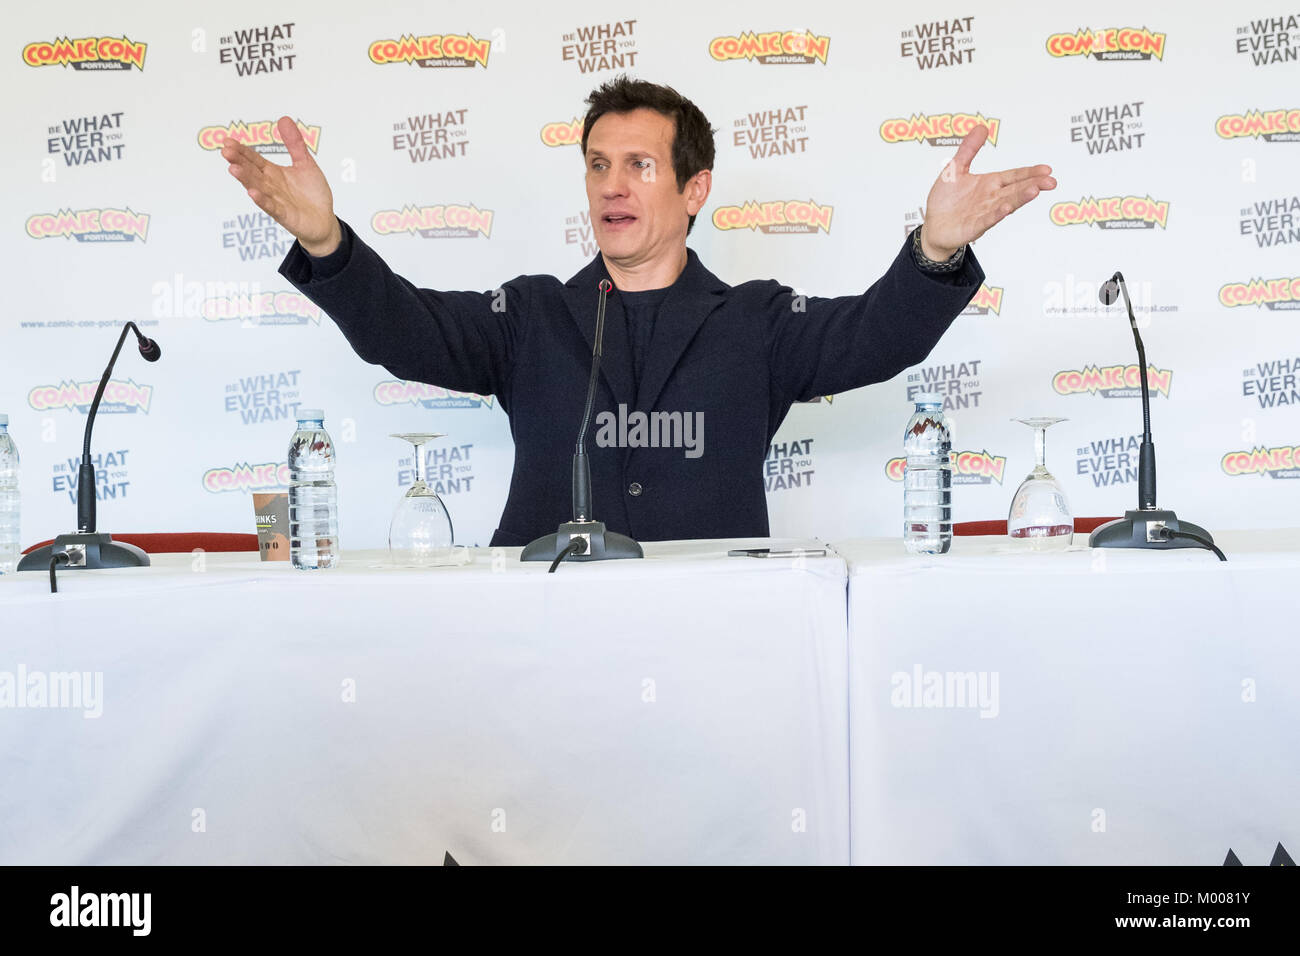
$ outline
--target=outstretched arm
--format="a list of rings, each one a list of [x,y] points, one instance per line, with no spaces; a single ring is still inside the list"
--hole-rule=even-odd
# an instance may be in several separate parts
[[[359,357],[370,363],[382,365],[399,378],[468,392],[499,395],[504,407],[509,400],[509,384],[520,325],[530,311],[529,282],[521,277],[489,292],[431,290],[422,288],[393,273],[380,256],[344,224],[350,251],[340,269],[326,277],[319,276],[319,260],[311,261],[301,248],[293,247],[280,267],[280,273],[321,308],[341,330]]]
[[[763,284],[764,311],[771,317],[769,352],[777,405],[774,409],[778,422],[790,402],[846,391],[888,379],[924,359],[979,288],[986,275],[969,249],[955,272],[935,276],[924,273],[913,260],[912,239],[909,234],[886,273],[861,295],[828,298],[796,296],[793,290],[773,282]]]
[[[848,390],[887,379],[923,360],[981,285],[985,274],[969,249],[952,270],[924,270],[913,260],[910,236],[886,273],[861,296],[795,299],[801,309],[791,309],[792,290],[771,282],[766,290],[770,315],[772,368],[779,398],[785,402]],[[976,126],[965,138],[930,190],[924,223],[920,233],[922,254],[933,262],[944,263],[1002,219],[1044,191],[1057,187],[1049,166],[1041,165],[981,174],[970,173],[971,162],[988,137],[986,126]],[[787,406],[779,401],[774,411],[778,421]]]
[[[482,394],[499,394],[506,401],[517,321],[526,308],[526,284],[512,283],[492,292],[441,292],[419,288],[393,273],[380,257],[348,229],[348,234],[333,211],[332,193],[323,173],[311,156],[296,124],[286,115],[276,124],[292,163],[287,167],[270,162],[251,148],[228,139],[220,150],[234,176],[255,204],[298,239],[279,271],[331,317],[363,360],[382,365],[401,378]],[[346,246],[339,255],[324,263],[318,260]]]

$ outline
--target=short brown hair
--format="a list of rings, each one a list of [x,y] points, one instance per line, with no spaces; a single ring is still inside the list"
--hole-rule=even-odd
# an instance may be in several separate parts
[[[652,110],[674,121],[674,131],[671,155],[678,191],[682,192],[690,179],[701,170],[712,170],[715,158],[714,131],[701,110],[692,102],[670,87],[633,79],[623,74],[593,90],[585,101],[589,106],[584,122],[581,146],[585,158],[589,133],[598,118],[607,113],[621,114],[644,108]],[[696,216],[689,216],[688,235],[693,227]]]

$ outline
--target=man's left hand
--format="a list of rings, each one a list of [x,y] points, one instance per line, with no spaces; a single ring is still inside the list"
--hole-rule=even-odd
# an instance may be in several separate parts
[[[970,173],[970,163],[988,138],[988,127],[982,124],[975,127],[964,137],[954,157],[946,166],[929,193],[921,239],[922,252],[930,259],[942,262],[954,255],[959,248],[977,239],[997,223],[1043,191],[1054,189],[1057,184],[1047,164],[980,174]]]

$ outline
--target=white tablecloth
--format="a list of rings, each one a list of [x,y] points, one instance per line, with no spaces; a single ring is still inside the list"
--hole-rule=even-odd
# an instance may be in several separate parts
[[[908,557],[898,541],[852,541],[837,548],[849,562],[852,859],[854,863],[967,864],[981,863],[1221,864],[1230,847],[1246,865],[1267,865],[1280,841],[1293,858],[1300,849],[1300,600],[1300,531],[1216,534],[1228,564],[1203,551],[1088,551],[1085,535],[1066,553],[1022,556],[1008,553],[1002,538],[957,538],[950,555]]]
[[[60,573],[60,594],[48,594],[48,575],[33,572],[0,577],[0,680],[71,672],[102,675],[101,715],[86,717],[87,707],[0,706],[0,864],[275,863],[440,863],[446,850],[461,863],[847,863],[849,847],[845,563],[835,556],[799,561],[725,557],[725,549],[753,541],[647,544],[647,560],[565,565],[549,576],[545,564],[519,564],[517,548],[476,552],[472,566],[427,571],[380,569],[381,553],[350,553],[337,571],[304,573],[248,555],[158,556],[150,569]]]
[[[448,850],[462,863],[848,862],[866,863],[1220,863],[1230,847],[1247,864],[1267,863],[1279,841],[1294,855],[1300,843],[1300,645],[1295,636],[1300,532],[1217,534],[1230,563],[1201,551],[1008,554],[1001,539],[959,539],[945,557],[908,557],[897,540],[846,542],[836,558],[766,561],[722,556],[743,541],[648,544],[648,560],[546,568],[517,562],[518,549],[476,552],[472,566],[425,571],[384,569],[380,553],[350,554],[337,572],[300,572],[247,555],[156,556],[152,569],[62,574],[58,596],[39,572],[0,577],[0,768],[0,863],[439,862]],[[102,696],[61,706],[15,706],[14,688],[69,673],[100,675]]]

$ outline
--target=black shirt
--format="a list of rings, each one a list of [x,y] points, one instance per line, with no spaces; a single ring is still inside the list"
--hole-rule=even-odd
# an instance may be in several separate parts
[[[633,292],[618,290],[625,317],[628,341],[632,359],[634,391],[638,389],[646,357],[649,353],[656,316],[672,286],[659,289]]]

